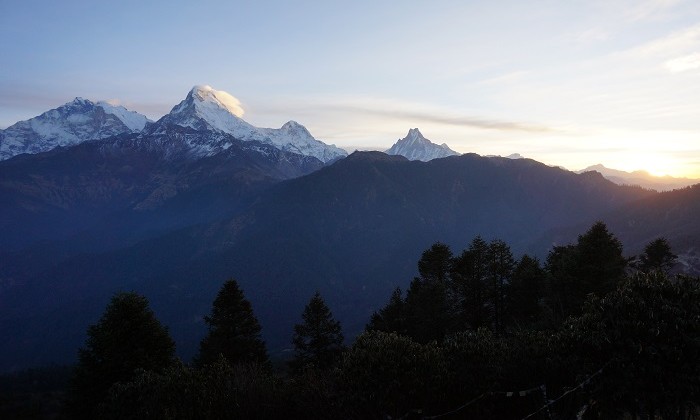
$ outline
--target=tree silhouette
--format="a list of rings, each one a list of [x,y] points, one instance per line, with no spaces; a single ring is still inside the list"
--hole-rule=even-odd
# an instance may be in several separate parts
[[[323,300],[318,290],[306,306],[302,314],[303,323],[294,325],[294,333],[293,342],[295,350],[294,358],[289,364],[297,373],[308,367],[314,367],[320,369],[326,369],[332,366],[338,361],[343,350],[343,342],[344,338],[341,329],[340,323],[334,319],[330,310]]]
[[[457,330],[463,330],[468,327],[476,329],[490,325],[491,315],[488,303],[491,289],[491,285],[488,281],[488,244],[478,235],[471,242],[469,248],[454,260],[451,275],[452,300],[454,304],[460,326]]]
[[[669,271],[676,263],[678,256],[672,253],[671,248],[666,239],[662,237],[663,238],[658,238],[647,244],[643,252],[639,257],[639,261],[637,265],[638,269],[643,272],[660,271],[665,273]]]
[[[88,337],[84,348],[79,349],[79,357],[64,413],[68,418],[85,419],[97,418],[97,408],[106,398],[108,389],[115,383],[130,380],[138,369],[159,372],[175,363],[175,345],[167,330],[157,319],[150,309],[146,298],[135,293],[119,293],[112,298],[98,323],[89,327],[87,333]]]
[[[508,309],[508,305],[510,281],[515,264],[513,256],[509,246],[503,240],[494,240],[489,245],[487,253],[487,265],[488,275],[491,285],[491,305],[493,309],[493,326],[495,331],[499,332],[503,330]]]
[[[392,294],[389,301],[386,306],[373,314],[366,329],[369,331],[373,331],[394,332],[403,335],[407,334],[406,315],[406,306],[402,297],[402,293],[401,289],[397,287]]]
[[[585,234],[579,236],[577,246],[577,263],[579,285],[584,293],[593,293],[602,296],[613,290],[624,277],[627,261],[622,255],[622,243],[610,233],[604,223],[599,221],[594,224]]]
[[[511,298],[510,305],[510,315],[512,320],[520,325],[531,326],[538,320],[540,312],[540,298],[542,297],[545,274],[538,260],[527,255],[523,255],[514,270],[511,282],[510,294]]]
[[[214,363],[221,355],[232,365],[243,362],[252,362],[264,364],[268,362],[268,358],[264,343],[260,336],[261,328],[253,312],[251,305],[234,279],[229,279],[222,287],[213,303],[211,316],[204,317],[209,329],[208,333],[200,343],[200,352],[197,360],[197,364],[204,365]]]

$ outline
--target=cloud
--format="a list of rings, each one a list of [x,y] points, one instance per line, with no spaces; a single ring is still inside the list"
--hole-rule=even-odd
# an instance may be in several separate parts
[[[548,132],[557,131],[552,128],[539,125],[519,122],[493,119],[487,119],[478,117],[461,115],[449,115],[418,111],[378,109],[366,108],[362,109],[351,107],[347,107],[348,110],[397,119],[409,119],[414,121],[450,125],[491,130],[512,131],[537,132]]]
[[[665,67],[672,73],[679,73],[700,68],[700,53],[694,53],[684,56],[680,57],[670,60],[665,63]]]
[[[503,119],[487,118],[455,112],[453,108],[387,98],[350,96],[342,98],[327,98],[323,97],[309,98],[302,102],[297,99],[295,107],[296,111],[315,116],[334,114],[340,114],[345,119],[352,117],[359,121],[365,120],[368,118],[396,120],[410,120],[409,125],[414,126],[422,123],[510,132],[514,131],[540,133],[560,131],[561,130],[539,124]],[[283,100],[279,109],[289,109],[289,105]],[[276,111],[268,106],[262,106],[267,111]]]
[[[636,47],[628,51],[630,54],[642,57],[660,56],[676,56],[681,54],[685,54],[696,49],[700,46],[700,23],[670,34],[666,36],[646,43]]]
[[[635,1],[631,4],[626,5],[628,8],[626,14],[627,21],[639,21],[653,19],[657,19],[665,15],[665,13],[674,7],[683,2],[683,0],[649,0],[645,1]]]

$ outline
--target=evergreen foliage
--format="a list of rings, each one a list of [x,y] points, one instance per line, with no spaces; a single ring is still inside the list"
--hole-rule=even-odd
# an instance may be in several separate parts
[[[307,368],[327,369],[335,365],[340,358],[344,348],[343,343],[344,338],[342,332],[340,323],[334,319],[332,313],[323,300],[319,292],[316,292],[304,309],[302,316],[303,323],[294,325],[294,332],[293,343],[295,351],[294,359],[290,362],[290,366],[295,372],[300,372]]]
[[[609,231],[603,222],[597,222],[584,234],[579,236],[576,245],[554,247],[547,259],[546,268],[549,273],[549,301],[558,324],[568,316],[580,314],[582,306],[588,295],[593,294],[600,297],[613,290],[624,277],[627,261],[622,254],[622,243]]]
[[[250,419],[272,419],[284,417],[290,412],[284,408],[289,404],[281,390],[279,381],[273,377],[269,370],[256,363],[239,363],[232,367],[225,358],[221,357],[215,361],[201,368],[193,368],[182,365],[173,366],[161,372],[139,371],[132,380],[116,384],[111,388],[106,403],[102,405],[99,418],[107,420],[196,420],[201,419],[222,420],[235,418]]]
[[[488,244],[478,235],[472,241],[467,250],[463,251],[461,255],[454,260],[451,276],[451,284],[453,300],[458,319],[458,323],[463,329],[467,327],[476,329],[490,325],[491,317],[488,302],[491,292],[491,284],[488,280]]]
[[[624,277],[627,261],[622,254],[622,243],[610,233],[603,222],[597,222],[584,234],[579,236],[577,244],[577,278],[580,290],[585,294],[592,293],[600,297],[615,289],[617,285]]]
[[[504,330],[510,303],[510,283],[515,262],[509,246],[503,240],[494,240],[489,245],[487,253],[487,269],[489,280],[491,284],[491,299],[493,326],[495,331],[500,332]]]
[[[407,334],[407,325],[405,305],[401,289],[397,287],[392,294],[388,303],[386,306],[373,314],[366,328],[369,332],[373,330],[387,332],[394,332],[403,335]]]
[[[700,279],[683,276],[672,278],[657,268],[623,277],[619,243],[602,224],[596,224],[573,245],[553,248],[544,270],[537,259],[524,255],[516,263],[506,243],[496,240],[488,244],[478,237],[455,259],[445,245],[436,244],[425,252],[418,264],[420,276],[412,281],[405,300],[397,287],[386,307],[375,313],[363,334],[344,350],[342,331],[318,292],[310,299],[294,332],[295,358],[291,363],[296,375],[277,377],[257,359],[240,360],[219,351],[213,361],[193,367],[173,363],[172,342],[148,308],[145,299],[135,294],[117,294],[98,324],[90,327],[87,348],[81,351],[73,390],[69,418],[138,419],[317,418],[483,418],[506,419],[539,418],[621,419],[625,418],[690,419],[700,415]],[[253,318],[251,309],[234,280],[223,286],[207,319],[212,337],[215,326],[245,324],[239,320]],[[540,331],[546,316],[547,304],[554,304],[566,319]],[[482,288],[481,315],[472,308],[475,284]],[[475,314],[484,316],[481,328],[472,328]],[[147,338],[138,346],[129,334]],[[250,336],[259,342],[259,325]],[[576,310],[564,305],[579,305],[580,298],[586,301]],[[427,340],[429,327],[439,333]],[[664,245],[658,255],[672,255]],[[139,359],[160,354],[160,359]]]
[[[257,319],[254,315],[251,305],[234,279],[230,279],[223,284],[213,303],[211,316],[205,316],[205,321],[208,326],[209,331],[200,344],[200,352],[196,363],[203,365],[214,362],[222,355],[229,364],[252,362],[264,364],[269,363],[265,345],[260,336],[261,328]]]
[[[65,410],[65,417],[73,419],[97,419],[97,407],[105,400],[109,388],[115,383],[132,379],[137,369],[157,372],[162,371],[175,363],[175,345],[167,330],[157,319],[150,309],[146,298],[135,293],[119,293],[113,297],[98,323],[89,327],[87,333],[88,337],[84,348],[79,350],[79,357]]]
[[[527,255],[523,255],[513,270],[512,277],[510,284],[510,318],[516,325],[525,326],[532,326],[536,324],[541,314],[540,298],[544,293],[544,285],[545,273],[538,260]]]
[[[639,256],[639,260],[636,265],[639,270],[643,272],[658,271],[666,273],[677,263],[678,256],[673,253],[670,246],[665,238],[657,238],[645,246],[644,252]]]

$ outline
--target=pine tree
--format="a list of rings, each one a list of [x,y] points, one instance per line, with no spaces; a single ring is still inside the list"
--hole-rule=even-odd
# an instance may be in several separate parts
[[[157,372],[161,371],[175,364],[175,345],[167,330],[157,319],[150,309],[146,298],[135,293],[119,293],[113,297],[98,323],[89,327],[87,333],[88,337],[84,348],[79,350],[79,359],[69,393],[64,413],[68,418],[83,419],[97,418],[97,409],[107,396],[108,389],[115,383],[132,379],[138,369]]]
[[[436,242],[427,250],[423,252],[421,258],[418,263],[418,268],[421,279],[426,282],[446,282],[448,278],[451,267],[453,255],[449,247],[442,243]]]
[[[637,265],[638,269],[643,272],[660,271],[664,273],[668,272],[676,263],[678,256],[672,253],[670,246],[665,238],[658,238],[646,245],[644,251],[639,257],[639,261]]]
[[[261,328],[253,312],[251,304],[245,297],[237,282],[233,279],[229,279],[223,285],[213,303],[211,315],[204,318],[209,329],[208,333],[200,343],[200,352],[196,362],[201,365],[212,364],[222,355],[232,366],[238,363],[251,362],[263,364],[268,363],[268,358],[264,343],[260,336]]]
[[[584,294],[593,293],[601,297],[613,290],[624,277],[627,261],[622,255],[622,244],[613,234],[608,231],[605,223],[598,221],[585,234],[578,237],[577,250],[577,275],[579,286]]]
[[[489,245],[478,235],[472,241],[468,249],[454,260],[451,275],[451,283],[452,297],[458,317],[460,326],[457,330],[463,330],[469,328],[476,329],[490,325],[491,315],[488,306],[491,287],[488,281],[488,261],[487,257]]]
[[[495,331],[499,332],[503,330],[505,326],[505,321],[507,317],[510,281],[515,264],[513,256],[509,246],[503,240],[494,240],[489,245],[487,253],[487,265],[488,275],[491,285],[491,305],[493,309],[493,326]]]
[[[406,335],[406,308],[401,289],[397,287],[392,294],[389,301],[386,306],[373,314],[369,323],[365,329],[369,331],[373,331],[394,332],[401,335]]]
[[[441,340],[451,328],[451,312],[448,293],[449,274],[452,266],[452,252],[447,245],[437,242],[423,253],[418,263],[419,277],[414,278],[408,290],[405,303],[407,320],[406,326],[407,334],[415,340],[421,343],[426,343],[433,340]]]
[[[543,286],[545,275],[538,260],[527,255],[524,255],[517,264],[513,272],[510,291],[510,314],[513,321],[519,324],[527,326],[531,325],[537,321],[540,314],[540,306],[539,301],[543,294]]]
[[[328,369],[338,362],[343,350],[343,336],[340,323],[334,319],[332,313],[323,300],[318,290],[306,306],[302,314],[303,323],[294,325],[293,343],[295,350],[295,355],[289,366],[298,372],[308,367],[312,367],[320,369]]]

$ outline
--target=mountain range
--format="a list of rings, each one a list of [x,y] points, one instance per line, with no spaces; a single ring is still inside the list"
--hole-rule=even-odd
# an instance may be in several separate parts
[[[138,132],[144,129],[150,121],[144,116],[120,106],[115,106],[105,102],[95,102],[77,97],[72,101],[28,120],[18,122],[4,130],[0,130],[0,161],[24,153],[38,153],[48,151],[59,146],[65,147],[73,145],[89,140],[101,139],[117,135]]]
[[[350,337],[360,332],[374,310],[382,306],[395,286],[406,287],[416,273],[416,263],[422,251],[438,240],[460,251],[477,235],[506,240],[517,255],[527,252],[543,259],[553,244],[571,243],[596,220],[604,220],[625,244],[627,255],[638,253],[649,240],[665,235],[691,273],[700,269],[700,233],[696,218],[700,197],[700,186],[662,193],[635,186],[616,185],[597,172],[576,173],[523,158],[484,157],[471,153],[421,161],[379,152],[356,152],[348,156],[314,139],[299,123],[288,123],[280,129],[257,129],[241,119],[237,103],[230,95],[205,87],[195,87],[169,114],[155,122],[146,122],[140,131],[129,131],[39,153],[18,155],[0,162],[0,335],[0,371],[73,361],[89,324],[94,323],[114,291],[133,290],[146,295],[158,317],[168,326],[185,360],[193,355],[205,329],[203,320],[222,282],[234,276],[252,303],[271,353],[280,355],[290,344],[292,327],[310,296],[318,289]],[[402,142],[420,144],[424,138],[416,128]]]
[[[595,171],[600,173],[606,178],[619,185],[637,185],[658,191],[666,191],[683,188],[692,185],[697,184],[700,180],[696,179],[682,178],[677,178],[669,176],[655,176],[645,171],[640,170],[631,172],[622,171],[608,168],[600,164],[596,164],[588,167],[577,172],[580,173]]]

